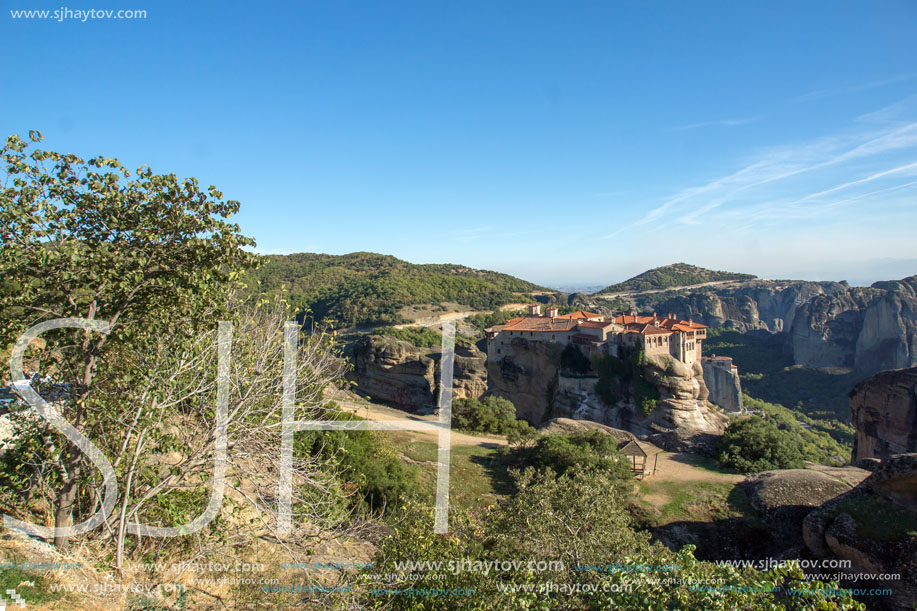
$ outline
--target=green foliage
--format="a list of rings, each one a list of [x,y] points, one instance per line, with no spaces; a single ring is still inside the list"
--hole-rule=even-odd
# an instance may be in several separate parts
[[[501,305],[518,301],[525,294],[545,289],[505,274],[473,269],[457,265],[415,265],[390,256],[359,252],[341,256],[305,253],[265,257],[265,265],[249,274],[247,281],[253,291],[263,293],[277,293],[284,291],[292,304],[318,321],[333,321],[340,325],[404,323],[398,311],[408,305],[454,302],[478,309],[495,309]]]
[[[511,319],[527,315],[524,311],[516,310],[498,310],[488,314],[476,314],[465,318],[465,322],[482,331],[487,328],[498,325],[503,325]]]
[[[441,346],[442,342],[442,335],[432,328],[426,327],[407,327],[403,328],[387,327],[380,327],[372,331],[372,335],[387,336],[404,341],[406,341],[417,347],[429,348]]]
[[[371,569],[367,569],[364,605],[371,608],[389,608],[397,611],[515,609],[548,611],[553,609],[586,610],[621,609],[632,611],[683,609],[769,611],[790,608],[798,611],[864,609],[846,594],[837,591],[837,584],[806,580],[800,569],[780,567],[766,572],[715,565],[694,559],[691,546],[674,553],[633,528],[625,497],[614,493],[619,480],[606,470],[576,469],[559,476],[551,470],[529,470],[515,475],[518,493],[505,504],[490,507],[486,512],[450,511],[450,533],[445,536],[432,533],[433,508],[410,504],[394,533],[383,541]],[[449,560],[483,563],[518,563],[519,569],[461,570],[450,569]],[[442,562],[442,571],[415,570],[416,564]],[[579,584],[579,591],[566,592],[544,587],[559,584]],[[437,596],[407,595],[431,590],[451,593]],[[788,600],[788,589],[801,590]],[[557,562],[550,566],[536,563]]]
[[[746,473],[751,473],[775,469],[783,469],[800,468],[803,463],[803,457],[794,441],[792,434],[779,428],[774,424],[760,417],[754,416],[731,421],[718,443],[718,461],[722,466]]]
[[[30,147],[41,141],[41,134],[32,131],[29,144],[16,136],[9,137],[0,152],[0,263],[5,289],[0,292],[0,347],[9,346],[27,327],[55,317],[93,319],[110,323],[109,334],[76,332],[71,328],[44,333],[45,347],[32,349],[31,356],[44,372],[53,372],[75,392],[59,408],[80,434],[111,440],[111,455],[123,450],[110,432],[127,429],[122,418],[125,397],[96,393],[96,378],[107,378],[111,385],[136,383],[148,374],[140,364],[147,348],[166,335],[177,346],[190,340],[197,327],[211,326],[242,272],[257,263],[258,257],[245,249],[255,244],[227,220],[239,210],[239,202],[225,199],[214,185],[203,190],[195,178],[179,179],[175,174],[156,174],[145,166],[132,173],[113,158],[97,157],[89,159]],[[51,470],[35,470],[44,481],[33,486],[43,492],[51,506],[88,510],[95,497],[89,493],[99,478],[80,451],[60,435],[47,429],[41,432],[41,451],[33,451],[32,465],[54,465],[64,476],[45,477]],[[69,522],[72,511],[56,512],[57,521]],[[54,543],[65,548],[68,538],[59,536]],[[175,328],[178,318],[190,324],[184,329]]]
[[[516,409],[511,401],[500,397],[489,396],[479,399],[457,399],[453,402],[452,423],[455,429],[502,435],[506,435],[511,444],[534,437],[536,432],[527,421],[516,419]]]
[[[615,437],[601,431],[582,431],[569,434],[552,434],[541,436],[532,447],[518,449],[517,452],[524,457],[526,463],[542,469],[549,469],[560,475],[572,470],[585,469],[594,469],[607,472],[624,481],[632,477],[628,461],[618,450],[618,443]]]
[[[638,346],[626,360],[610,355],[601,356],[594,358],[593,368],[598,374],[599,378],[595,386],[595,393],[608,405],[613,405],[621,399],[622,395],[631,397],[636,407],[643,416],[648,417],[654,410],[660,397],[659,390],[642,376],[645,363],[645,351]]]
[[[747,410],[760,410],[768,421],[774,424],[786,434],[791,436],[794,444],[798,447],[803,459],[824,464],[836,464],[843,463],[850,454],[849,447],[839,442],[819,425],[823,425],[825,421],[812,419],[795,410],[791,410],[783,406],[766,402],[744,395],[742,400]]]
[[[318,431],[298,434],[294,442],[294,451],[301,456],[314,456],[323,458],[339,468],[341,476],[346,483],[357,487],[359,495],[370,509],[394,508],[399,506],[413,495],[418,485],[418,469],[400,460],[387,435],[376,431],[356,430],[352,431]],[[331,412],[323,417],[344,420],[358,419],[354,416],[341,412]]]
[[[417,347],[427,348],[440,347],[442,344],[442,334],[430,327],[405,327],[399,328],[387,326],[374,329],[370,334],[378,336],[386,336],[408,342]],[[460,335],[456,335],[456,341],[472,342],[475,340]]]
[[[50,592],[48,588],[48,580],[40,574],[27,572],[14,566],[0,567],[0,598],[10,601],[6,590],[14,589],[29,605],[35,605],[55,600],[61,598],[62,594],[58,592]],[[13,603],[8,603],[8,608],[14,608]],[[24,586],[24,582],[34,584]]]
[[[628,280],[602,289],[599,293],[613,293],[664,289],[666,288],[687,286],[716,281],[735,280],[750,280],[755,278],[754,275],[711,270],[683,263],[678,263],[652,269],[642,273]]]

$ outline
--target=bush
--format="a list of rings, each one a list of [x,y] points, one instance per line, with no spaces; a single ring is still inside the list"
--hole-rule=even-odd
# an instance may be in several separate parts
[[[618,443],[615,437],[600,431],[585,431],[568,434],[552,434],[541,437],[533,447],[522,450],[529,464],[544,469],[549,469],[561,475],[570,470],[583,469],[595,469],[613,473],[622,478],[629,478],[631,474],[629,464],[618,451]]]
[[[480,399],[458,399],[453,402],[453,427],[463,430],[501,435],[506,435],[509,442],[515,443],[535,436],[535,430],[525,421],[516,419],[516,411],[513,403],[504,398],[496,397],[487,397]]]
[[[385,435],[375,431],[356,430],[352,431],[316,431],[297,435],[295,445],[297,452],[331,459],[335,461],[341,470],[342,476],[348,483],[357,487],[360,497],[370,509],[398,506],[411,496],[418,487],[418,469],[401,461]],[[353,415],[338,413],[337,419],[356,419]]]
[[[722,466],[746,473],[751,473],[775,469],[788,469],[802,467],[803,456],[793,435],[779,428],[775,424],[756,416],[733,421],[727,428],[718,445],[718,462]]]

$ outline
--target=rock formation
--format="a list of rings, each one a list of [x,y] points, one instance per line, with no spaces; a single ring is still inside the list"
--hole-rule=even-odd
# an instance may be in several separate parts
[[[911,452],[917,452],[917,368],[882,372],[856,385],[850,395],[850,406],[852,422],[856,430],[851,461],[855,464],[862,460],[874,458],[883,459],[895,454]]]
[[[721,435],[728,419],[725,415],[710,406],[702,368],[699,362],[687,365],[667,355],[652,355],[647,357],[643,370],[643,377],[659,390],[659,396],[655,408],[648,417],[640,413],[630,397],[632,389],[621,389],[621,398],[613,405],[607,405],[595,392],[597,377],[559,378],[552,413],[557,416],[593,421],[629,431],[641,436],[649,436],[652,442],[670,451],[697,451],[708,454],[712,452],[715,437]]]
[[[870,371],[917,366],[917,275],[898,281],[878,282],[869,287],[851,287],[845,283],[830,282],[778,281],[755,280],[733,287],[700,289],[689,293],[647,300],[643,307],[674,313],[682,318],[691,318],[713,327],[728,327],[743,332],[757,330],[786,334],[796,364],[812,367],[847,367]]]
[[[708,401],[709,393],[705,384],[702,365],[698,362],[687,365],[667,355],[652,355],[647,357],[644,369],[644,378],[659,389],[660,397],[654,410],[645,421],[638,418],[631,422],[629,429],[635,432],[645,432],[651,436],[650,440],[669,451],[697,451],[708,454],[712,453],[716,437],[722,434],[729,418],[721,412],[712,409]]]
[[[741,412],[743,407],[741,383],[738,371],[733,367],[732,359],[725,357],[718,357],[712,355],[708,358],[703,358],[701,362],[703,369],[703,378],[709,392],[709,400],[727,412]]]
[[[514,338],[511,343],[512,353],[504,356],[498,360],[488,360],[487,367],[489,389],[493,395],[507,398],[515,404],[518,417],[536,425],[544,421],[549,414],[557,386],[561,349],[560,345],[551,342],[529,341],[523,338]]]
[[[760,515],[762,520],[768,527],[772,537],[788,548],[799,545],[802,540],[802,523],[812,509],[852,489],[852,485],[837,478],[818,471],[806,469],[791,469],[764,472],[749,476],[742,484],[751,505]],[[870,474],[866,471],[853,468],[860,473],[859,482]]]
[[[809,513],[803,523],[803,537],[806,545],[815,556],[824,559],[838,558],[850,561],[852,568],[845,569],[845,573],[869,573],[875,578],[862,580],[847,586],[864,589],[875,588],[890,588],[893,594],[871,602],[870,608],[884,608],[910,611],[917,596],[917,538],[913,534],[917,529],[917,454],[897,454],[883,460],[874,473],[853,489],[831,500]],[[899,574],[901,579],[892,580],[878,578],[882,575]]]
[[[356,382],[357,392],[411,411],[438,404],[438,385],[440,377],[441,347],[419,348],[408,342],[389,337],[367,336],[360,339],[352,349],[353,370],[350,374],[350,379]],[[455,357],[453,398],[478,398],[487,391],[486,355],[471,343],[458,341],[455,346]]]

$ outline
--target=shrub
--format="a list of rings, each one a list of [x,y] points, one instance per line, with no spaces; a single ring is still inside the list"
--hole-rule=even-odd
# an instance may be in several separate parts
[[[528,463],[536,467],[549,469],[560,475],[570,470],[594,468],[599,470],[611,472],[622,478],[630,478],[630,471],[627,460],[624,460],[619,452],[617,438],[600,431],[584,431],[570,434],[552,434],[541,437],[532,448],[521,450],[525,455]]]
[[[803,456],[792,434],[779,428],[775,424],[756,416],[733,421],[727,428],[718,445],[718,462],[722,466],[746,473],[758,472],[773,469],[801,468],[803,461]]]
[[[453,402],[453,427],[459,429],[501,435],[506,435],[509,442],[515,443],[535,436],[535,430],[525,421],[516,419],[516,411],[513,403],[504,398],[491,396],[480,399],[458,399]]]

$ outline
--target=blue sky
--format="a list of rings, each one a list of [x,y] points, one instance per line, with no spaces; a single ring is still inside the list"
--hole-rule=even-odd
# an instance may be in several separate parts
[[[620,2],[462,1],[280,3],[100,1],[71,5],[33,0],[4,0],[0,21],[0,56],[5,58],[0,88],[0,135],[42,129],[46,147],[81,154],[115,156],[127,164],[198,178],[244,204],[236,220],[265,253],[381,251],[415,262],[452,262],[502,271],[548,285],[606,284],[654,266],[679,261],[761,275],[867,282],[917,273],[917,4],[911,0],[872,2]],[[10,9],[144,9],[143,20],[13,19]]]

